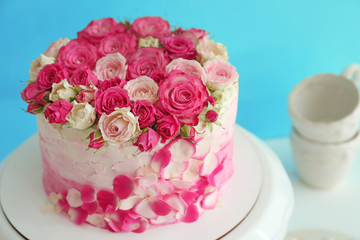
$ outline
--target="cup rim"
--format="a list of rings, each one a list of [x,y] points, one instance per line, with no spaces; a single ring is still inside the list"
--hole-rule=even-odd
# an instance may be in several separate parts
[[[293,89],[290,93],[288,97],[288,104],[289,114],[291,118],[295,118],[299,120],[308,124],[312,124],[318,126],[333,124],[344,121],[344,120],[348,118],[349,116],[354,115],[358,108],[359,107],[355,107],[360,105],[360,94],[359,89],[353,81],[342,75],[335,74],[331,73],[323,73],[321,74],[316,74],[308,77],[299,82]],[[295,112],[294,107],[292,103],[292,99],[293,99],[296,92],[303,86],[309,82],[313,79],[320,76],[329,76],[336,77],[340,78],[353,85],[357,90],[357,97],[358,95],[357,105],[353,108],[351,112],[345,116],[336,120],[327,121],[322,122],[322,121],[318,122],[312,121],[302,116],[296,111]]]

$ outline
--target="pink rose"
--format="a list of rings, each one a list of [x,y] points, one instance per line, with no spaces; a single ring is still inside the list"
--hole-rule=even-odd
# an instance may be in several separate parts
[[[217,59],[212,60],[208,61],[204,64],[204,68],[208,76],[208,79],[206,83],[209,88],[213,90],[223,89],[230,85],[232,82],[237,81],[239,76],[237,72],[235,67],[230,64],[229,62]]]
[[[149,127],[148,131],[144,132],[138,137],[137,142],[136,141],[133,145],[138,147],[141,152],[148,151],[152,149],[156,146],[159,141],[160,135],[152,129],[150,128]]]
[[[127,82],[126,81],[126,80],[121,79],[117,77],[114,78],[109,80],[103,81],[99,81],[100,85],[100,89],[103,90],[105,90],[111,87],[117,86],[121,88],[123,88]]]
[[[160,85],[159,90],[159,99],[162,105],[167,112],[173,115],[178,119],[180,123],[193,126],[197,125],[199,120],[198,118],[199,114],[203,111],[204,107],[207,106],[209,96],[206,88],[202,81],[198,78],[197,78],[178,70],[174,70],[169,73],[167,79]]]
[[[195,60],[189,60],[181,58],[177,58],[172,61],[167,65],[165,70],[167,74],[173,70],[180,70],[187,74],[191,75],[200,79],[205,83],[207,79],[207,76],[205,71],[201,65],[200,63]]]
[[[163,47],[165,52],[170,59],[182,58],[191,60],[192,59],[196,59],[197,51],[194,49],[195,45],[188,37],[179,35],[177,36],[171,36],[167,37],[162,40]]]
[[[33,83],[28,84],[25,89],[21,92],[21,96],[24,101],[28,103],[34,101],[36,97],[41,91],[41,90],[38,86],[37,82],[33,82]]]
[[[139,117],[138,119],[139,125],[141,129],[148,127],[149,127],[155,123],[155,119],[156,109],[151,103],[145,100],[138,100],[133,104],[132,109],[132,111],[134,115]]]
[[[95,73],[99,80],[103,80],[101,81],[112,79],[118,77],[122,79],[126,79],[126,71],[128,66],[126,64],[126,60],[124,56],[119,53],[111,53],[113,54],[108,54],[105,56],[99,59],[96,63]]]
[[[44,91],[40,92],[37,96],[36,95],[35,102],[43,106],[47,104],[49,101],[49,96],[50,92],[48,91]]]
[[[50,64],[46,65],[39,71],[37,81],[39,89],[44,90],[50,90],[52,87],[53,83],[58,83],[62,81],[60,80],[67,79],[68,79],[69,76],[67,71],[64,65],[60,63],[52,63],[54,64]]]
[[[196,45],[198,41],[204,38],[208,39],[209,37],[209,33],[204,30],[201,29],[191,28],[187,30],[182,30],[184,29],[180,28],[174,31],[175,36],[176,35],[182,35],[186,36],[192,40]]]
[[[80,91],[76,97],[77,102],[82,103],[84,103],[88,102],[89,104],[93,104],[94,100],[95,93],[97,89],[93,87],[85,86],[82,85],[81,87],[82,91],[81,89]]]
[[[146,100],[152,103],[155,103],[158,99],[158,90],[159,88],[157,84],[150,78],[146,76],[142,76],[135,79],[128,81],[124,87],[124,89],[128,91],[129,96],[132,101],[142,100]]]
[[[99,149],[105,145],[105,141],[103,139],[101,135],[101,132],[97,131],[99,132],[92,132],[90,135],[90,141],[88,147],[91,148],[95,149]]]
[[[174,137],[179,133],[180,125],[179,121],[173,116],[171,115],[168,115],[164,116],[157,121],[157,132],[160,134],[161,138],[161,142],[164,143],[169,139],[173,138]]]
[[[48,56],[49,57],[54,57],[56,59],[60,48],[68,43],[69,43],[70,39],[68,38],[63,38],[65,39],[59,38],[58,40],[51,43],[49,47],[45,50],[44,55]]]
[[[105,18],[98,20],[94,20],[89,23],[86,28],[85,28],[77,34],[79,39],[84,39],[95,45],[99,43],[101,39],[110,34],[114,32],[123,32],[127,29],[122,24],[118,24],[113,18]]]
[[[217,121],[218,117],[218,113],[217,112],[213,110],[210,110],[206,113],[206,117],[207,121],[212,123]]]
[[[86,65],[75,70],[69,79],[69,83],[73,86],[81,86],[79,85],[86,86],[90,86],[90,83],[94,84],[95,86],[98,84],[98,80],[96,76]]]
[[[159,38],[163,36],[169,32],[170,27],[169,22],[160,17],[142,17],[135,19],[130,28],[129,31],[135,35],[139,38],[145,38],[149,36]]]
[[[139,131],[139,127],[138,122],[134,115],[130,112],[130,108],[115,108],[117,109],[108,115],[103,114],[100,118],[98,125],[100,130],[102,134],[103,139],[111,143],[123,143],[128,141],[132,139],[136,136]]]
[[[164,71],[166,66],[169,62],[168,57],[160,50],[156,48],[152,47],[144,47],[139,49],[135,52],[129,56],[128,63],[127,79],[129,80],[134,79],[141,76],[146,76],[151,77],[153,73],[160,70]]]
[[[158,85],[164,81],[167,75],[165,71],[161,69],[155,71],[153,71],[150,76],[150,78],[154,80]]]
[[[71,72],[72,72],[81,67],[86,66],[90,68],[91,70],[94,69],[96,61],[98,57],[97,53],[97,49],[92,45],[85,41],[80,39],[71,40],[67,45],[60,48],[57,59],[59,63],[63,63],[67,68]]]
[[[34,114],[38,114],[42,107],[42,106],[34,102],[33,102],[29,103],[29,104],[26,111],[29,113]]]
[[[68,122],[66,119],[66,117],[70,112],[73,106],[71,103],[65,100],[58,100],[53,103],[47,106],[45,111],[44,114],[45,118],[49,120],[49,123],[56,123],[60,124]]]
[[[110,53],[114,53],[118,52],[124,56],[126,57],[137,49],[137,40],[135,37],[128,33],[119,33],[115,35],[109,35],[102,39],[99,45],[99,53],[103,56]]]
[[[120,108],[129,107],[130,105],[130,100],[127,91],[119,87],[111,87],[103,91],[103,90],[100,89],[96,91],[95,96],[95,107],[96,111],[100,114],[104,113],[109,114],[115,110],[115,108]]]

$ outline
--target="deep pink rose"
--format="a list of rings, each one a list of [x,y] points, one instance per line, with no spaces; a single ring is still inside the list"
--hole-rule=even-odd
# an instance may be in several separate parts
[[[169,32],[170,27],[169,22],[160,17],[142,17],[135,19],[130,28],[130,32],[135,35],[139,38],[145,38],[149,36],[159,38],[163,36]]]
[[[88,147],[91,148],[95,149],[99,149],[105,145],[105,142],[102,137],[100,132],[92,132],[90,135],[90,141]]]
[[[34,100],[35,100],[36,96],[41,92],[41,90],[38,86],[37,82],[33,82],[33,83],[28,84],[24,90],[22,91],[21,92],[21,96],[24,101],[29,103],[30,102]]]
[[[128,62],[127,77],[128,80],[134,79],[141,76],[146,76],[150,77],[156,72],[161,71],[165,71],[165,68],[169,61],[168,57],[160,50],[156,48],[152,47],[144,47],[139,49],[135,52],[129,56]]]
[[[123,32],[126,30],[124,25],[120,24],[119,24],[112,18],[105,18],[98,20],[94,20],[89,23],[86,28],[85,28],[77,34],[79,39],[84,39],[95,45],[99,43],[101,39],[110,34],[114,32]]]
[[[100,89],[96,91],[95,96],[95,108],[98,114],[100,114],[104,113],[109,114],[115,110],[115,108],[121,108],[130,106],[130,100],[127,91],[119,87],[111,87],[103,91],[103,90]]]
[[[165,52],[170,59],[182,58],[190,60],[195,59],[197,54],[196,50],[194,49],[195,45],[188,37],[179,35],[177,36],[170,36],[163,39],[162,42]]]
[[[99,45],[99,53],[103,56],[107,55],[106,54],[119,52],[121,54],[126,57],[137,49],[137,39],[132,35],[128,33],[119,33],[115,34],[109,35],[102,39]]]
[[[209,37],[209,33],[204,30],[201,29],[191,28],[187,30],[183,30],[180,26],[180,28],[174,31],[174,35],[182,35],[186,36],[192,40],[195,44],[200,40],[204,38],[208,38]]]
[[[37,114],[37,111],[41,109],[42,107],[43,106],[36,104],[38,103],[33,102],[29,103],[29,104],[26,111],[29,113],[33,114]]]
[[[149,127],[155,123],[155,115],[157,110],[156,109],[153,105],[153,104],[145,100],[138,100],[133,104],[132,109],[132,111],[134,115],[139,117],[138,120],[140,128],[144,128]]]
[[[216,100],[213,96],[209,96],[209,103],[213,106],[215,106],[216,102]]]
[[[167,142],[165,141],[174,137],[178,134],[180,128],[180,124],[179,122],[174,116],[170,115],[166,115],[159,119],[157,122],[158,128],[157,126],[157,131],[161,136],[161,141],[162,143]]]
[[[173,115],[178,119],[180,123],[195,126],[198,124],[198,118],[199,114],[203,111],[204,107],[207,105],[209,96],[206,87],[200,79],[185,73],[179,70],[174,70],[168,74],[167,78],[159,87],[159,99],[162,105],[167,112]]]
[[[161,69],[154,71],[151,73],[150,79],[151,77],[158,85],[162,83],[165,79],[167,75],[165,71]]]
[[[69,77],[68,73],[64,65],[60,63],[54,63],[52,64],[48,64],[43,67],[38,73],[37,82],[39,89],[44,90],[50,90],[52,87],[53,83],[58,83],[62,81],[60,80],[66,79],[70,78]]]
[[[73,86],[81,86],[79,85],[86,86],[90,86],[90,83],[94,84],[96,87],[98,83],[98,80],[96,76],[86,65],[75,70],[69,79],[69,83]]]
[[[37,103],[44,106],[45,105],[49,102],[49,96],[50,92],[48,91],[43,91],[41,92],[36,96],[35,101]]]
[[[66,117],[70,112],[73,106],[74,105],[65,100],[58,100],[53,103],[47,106],[45,111],[44,114],[45,118],[49,120],[49,123],[56,123],[60,124],[68,122],[66,119]]]
[[[152,129],[150,128],[149,127],[148,131],[144,132],[138,137],[137,142],[136,141],[133,145],[138,147],[141,152],[148,151],[152,149],[156,146],[159,141],[160,135]]]
[[[217,121],[218,117],[218,113],[217,112],[213,110],[210,110],[206,113],[206,117],[207,121],[212,123]]]
[[[90,44],[86,41],[79,39],[72,40],[66,45],[60,48],[57,59],[59,63],[63,63],[70,73],[81,67],[86,66],[92,70],[94,69],[98,56],[96,47]]]
[[[100,85],[99,87],[101,90],[105,90],[111,87],[117,86],[121,88],[123,88],[127,82],[128,81],[118,78],[120,77],[115,77],[115,78],[108,80],[103,81],[99,81]]]

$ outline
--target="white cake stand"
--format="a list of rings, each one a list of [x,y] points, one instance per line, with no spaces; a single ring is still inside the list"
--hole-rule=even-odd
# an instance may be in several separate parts
[[[119,239],[155,239],[159,240],[166,239],[178,240],[189,239],[221,239],[219,238],[238,240],[279,240],[284,237],[288,222],[293,206],[293,193],[290,182],[278,158],[265,144],[248,132],[237,126],[235,132],[234,158],[235,166],[235,173],[229,184],[219,205],[216,209],[206,211],[197,222],[190,224],[181,223],[153,228],[141,234],[127,233],[114,234],[85,224],[80,227],[72,224],[66,216],[57,214],[43,215],[41,209],[46,200],[41,181],[42,169],[37,134],[25,142],[6,159],[6,166],[2,168],[2,175],[0,181],[0,239],[15,240],[22,239],[51,240],[62,239],[102,239],[106,240]]]

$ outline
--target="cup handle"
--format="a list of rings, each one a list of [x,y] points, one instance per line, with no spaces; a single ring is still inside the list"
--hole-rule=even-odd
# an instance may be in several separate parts
[[[353,81],[357,85],[359,85],[360,81],[360,65],[356,64],[352,64],[348,66],[344,69],[344,70],[342,75]]]

